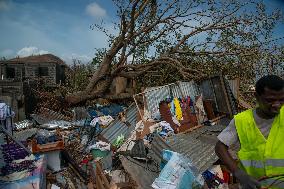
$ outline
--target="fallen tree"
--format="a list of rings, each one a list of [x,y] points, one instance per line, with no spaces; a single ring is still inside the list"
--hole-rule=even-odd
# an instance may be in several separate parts
[[[204,77],[216,72],[224,72],[232,77],[239,76],[250,79],[255,76],[254,70],[257,64],[266,54],[278,52],[277,39],[272,39],[272,33],[273,29],[281,17],[280,11],[267,13],[264,4],[252,1],[248,2],[233,0],[226,1],[220,0],[212,0],[208,1],[198,0],[131,0],[127,1],[115,0],[117,11],[120,21],[116,26],[119,30],[117,36],[113,36],[106,31],[102,25],[94,24],[91,29],[99,29],[104,32],[109,36],[110,48],[105,51],[98,68],[90,78],[84,90],[75,92],[66,96],[65,99],[69,104],[77,104],[91,99],[103,97],[116,98],[109,89],[113,81],[117,77],[134,78],[143,82],[143,76],[149,76],[147,78],[151,78],[151,71],[167,68],[172,68],[176,74],[168,76],[171,77],[178,77],[184,80],[197,79]]]

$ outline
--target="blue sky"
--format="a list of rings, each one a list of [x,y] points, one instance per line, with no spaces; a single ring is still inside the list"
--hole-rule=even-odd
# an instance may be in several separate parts
[[[106,22],[106,26],[112,34],[115,32],[112,27],[112,22],[116,20],[114,6],[111,1],[107,1],[101,0],[97,1],[85,0],[13,0],[0,0],[0,50],[0,57],[6,57],[25,56],[31,54],[45,53],[47,52],[52,53],[67,61],[73,58],[77,58],[83,61],[87,61],[91,59],[95,52],[95,48],[107,47],[107,38],[102,32],[91,30],[90,25],[94,23],[100,23],[102,19]]]
[[[96,48],[100,48],[107,47],[107,36],[102,32],[90,29],[90,25],[104,20],[106,28],[112,33],[116,32],[113,28],[113,22],[117,21],[115,16],[116,12],[114,5],[111,0],[24,0],[0,0],[0,57],[11,58],[17,56],[25,56],[35,54],[51,53],[63,59],[69,64],[73,58],[82,60],[83,62],[90,61],[94,55]],[[280,0],[266,0],[265,3],[269,9],[279,8],[284,11],[284,2]],[[284,26],[282,25],[277,30],[277,35],[284,32]]]

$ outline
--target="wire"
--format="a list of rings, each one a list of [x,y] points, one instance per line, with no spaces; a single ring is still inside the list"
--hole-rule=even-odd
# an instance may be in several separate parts
[[[150,169],[148,161],[150,160],[146,160],[146,167],[138,163],[136,163],[138,162],[130,159],[126,156],[125,157],[126,159],[131,162],[143,168],[148,171],[156,173],[160,173],[160,171],[158,171],[158,168],[156,164],[156,166],[157,170],[154,170]]]

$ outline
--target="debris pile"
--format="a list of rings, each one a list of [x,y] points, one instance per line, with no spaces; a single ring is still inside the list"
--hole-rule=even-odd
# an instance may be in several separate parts
[[[112,189],[116,188],[125,189],[143,188],[147,189],[152,188],[156,189],[169,188],[202,188],[205,184],[210,188],[228,188],[234,181],[228,171],[218,163],[214,150],[217,135],[224,129],[229,116],[236,111],[231,91],[228,86],[224,86],[222,91],[218,88],[214,88],[216,83],[205,81],[198,85],[193,82],[179,82],[168,85],[146,89],[141,93],[134,96],[134,104],[97,104],[91,107],[77,107],[70,111],[74,115],[68,117],[43,107],[40,112],[31,116],[33,120],[26,120],[14,124],[13,133],[7,133],[3,125],[4,132],[0,135],[1,144],[0,163],[1,168],[0,179],[0,188],[25,188],[83,188]],[[213,80],[219,85],[224,84],[222,77],[218,77]]]

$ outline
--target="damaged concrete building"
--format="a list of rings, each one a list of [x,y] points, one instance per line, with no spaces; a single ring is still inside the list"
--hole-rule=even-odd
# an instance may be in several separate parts
[[[19,57],[8,60],[4,60],[0,61],[0,72],[1,76],[0,85],[0,99],[8,103],[16,113],[15,121],[24,119],[26,114],[31,113],[33,109],[34,103],[30,95],[30,89],[37,80],[42,79],[45,81],[45,85],[49,87],[53,87],[57,85],[65,82],[65,70],[67,66],[60,58],[54,55],[50,54],[45,54],[43,55],[36,55],[25,57],[19,58]]]

